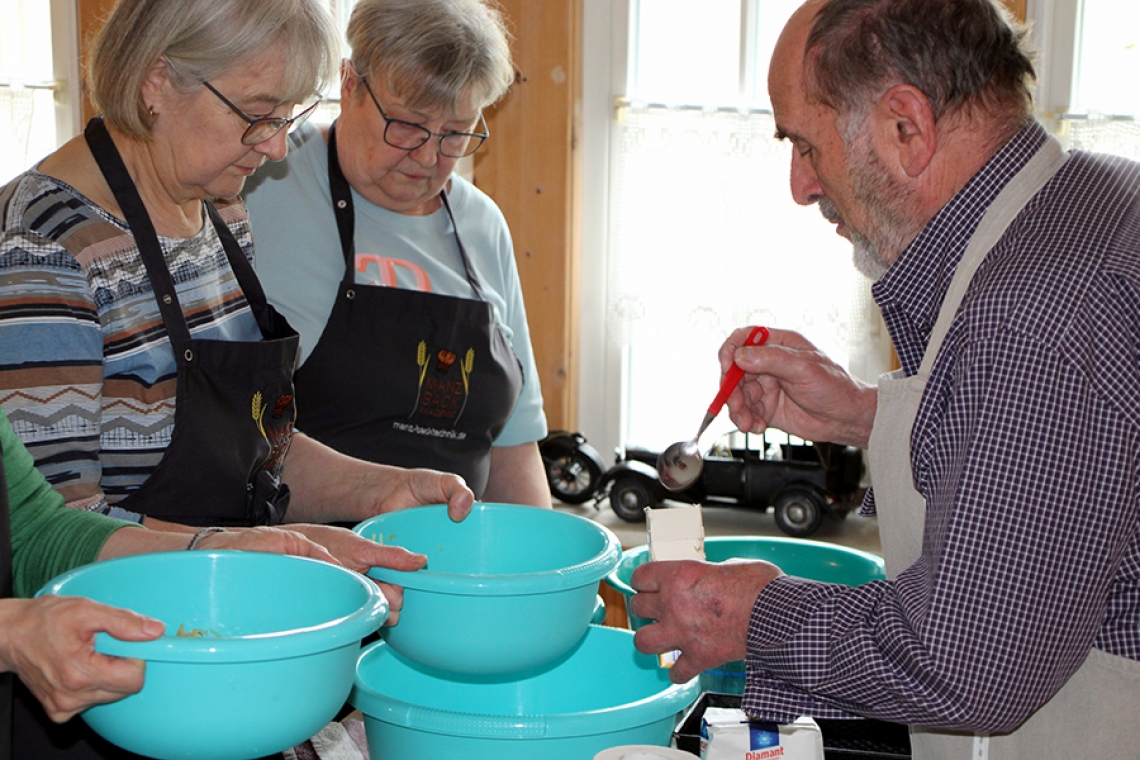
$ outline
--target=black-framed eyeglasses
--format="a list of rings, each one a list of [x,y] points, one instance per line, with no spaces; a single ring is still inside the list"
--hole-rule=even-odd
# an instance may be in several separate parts
[[[223,102],[232,111],[247,122],[248,126],[242,136],[241,143],[247,146],[253,146],[268,140],[285,128],[291,128],[302,125],[321,103],[320,95],[315,102],[291,118],[273,117],[254,118],[247,115],[242,111],[207,81],[203,80],[203,85]]]
[[[359,76],[360,80],[386,123],[383,138],[386,144],[405,151],[413,151],[425,144],[433,137],[439,137],[439,151],[441,155],[452,158],[462,158],[472,154],[479,149],[489,134],[483,114],[479,114],[479,122],[482,127],[482,133],[451,132],[447,133],[435,133],[418,124],[388,117],[370,88],[365,77]]]

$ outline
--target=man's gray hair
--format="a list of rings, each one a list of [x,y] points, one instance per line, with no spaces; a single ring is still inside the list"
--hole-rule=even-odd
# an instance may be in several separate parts
[[[996,115],[1011,128],[1016,128],[1032,117],[1033,55],[1027,50],[1025,28],[1015,23],[997,0],[830,0],[821,7],[805,45],[805,70],[808,94],[838,111],[842,120],[859,123],[880,95],[895,84],[909,84],[924,92],[936,121],[948,114],[979,112]]]
[[[149,139],[153,117],[144,108],[141,92],[155,62],[165,57],[174,85],[186,92],[202,87],[202,80],[213,79],[279,43],[284,67],[283,102],[305,102],[321,91],[334,75],[339,43],[335,26],[322,0],[120,0],[97,36],[86,75],[92,100],[110,124],[139,139]]]
[[[509,45],[509,35],[503,16],[493,3],[482,0],[360,0],[353,10],[347,30],[347,40],[352,52],[352,63],[357,73],[381,84],[413,109],[455,108],[461,99],[470,97],[477,108],[489,106],[503,96],[516,78]]]

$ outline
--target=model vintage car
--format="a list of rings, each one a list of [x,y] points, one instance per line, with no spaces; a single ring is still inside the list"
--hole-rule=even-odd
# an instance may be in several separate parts
[[[735,505],[762,510],[773,509],[777,526],[787,535],[805,537],[817,532],[825,516],[840,519],[859,504],[862,494],[863,457],[860,449],[832,444],[801,442],[781,432],[771,430],[761,436],[734,432],[722,437],[703,455],[704,465],[700,478],[693,486],[678,492],[667,491],[657,475],[656,462],[660,452],[631,447],[618,454],[616,464],[603,475],[598,487],[599,499],[607,494],[611,508],[621,518],[630,522],[645,521],[645,508],[660,508],[666,500],[710,506]]]

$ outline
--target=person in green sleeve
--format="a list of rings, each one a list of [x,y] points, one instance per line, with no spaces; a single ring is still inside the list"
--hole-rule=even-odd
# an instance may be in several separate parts
[[[164,626],[160,621],[82,598],[55,596],[32,598],[41,587],[57,575],[87,563],[132,554],[186,549],[189,540],[186,534],[151,531],[138,524],[68,507],[42,476],[5,415],[0,410],[0,444],[3,454],[0,482],[6,480],[7,514],[0,527],[10,527],[10,542],[0,539],[0,577],[11,578],[11,598],[0,598],[0,673],[15,673],[43,705],[51,720],[63,722],[92,705],[116,700],[142,689],[144,677],[143,661],[104,656],[93,651],[94,635],[102,631],[125,641],[153,640],[163,634]],[[326,550],[298,533],[272,528],[206,533],[195,542],[194,549],[240,549],[295,554],[336,562]]]

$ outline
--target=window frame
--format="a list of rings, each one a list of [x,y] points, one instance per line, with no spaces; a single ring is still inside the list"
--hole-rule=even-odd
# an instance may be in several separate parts
[[[45,81],[25,81],[21,85],[32,90],[50,90],[52,94],[55,137],[54,144],[57,149],[81,131],[83,120],[82,75],[79,62],[79,20],[76,3],[72,0],[50,0],[49,17],[51,48],[51,78]],[[1,81],[0,86],[9,86],[9,82]]]
[[[624,446],[628,368],[625,354],[606,331],[607,273],[610,253],[609,187],[613,176],[614,148],[633,53],[628,40],[639,0],[583,0],[583,19],[582,186],[592,190],[582,198],[581,323],[580,373],[593,381],[579,383],[579,427],[600,451],[613,451]],[[1082,0],[1027,0],[1024,11],[1038,50],[1037,113],[1042,120],[1082,117],[1070,112],[1077,59]],[[741,92],[746,92],[746,75],[756,70],[753,45],[742,45]],[[742,0],[744,19],[742,34],[755,25],[758,0]]]
[[[55,98],[55,115],[57,144],[61,145],[83,129],[83,93],[79,46],[80,33],[77,3],[72,0],[50,0],[51,36]]]
[[[1029,24],[1039,53],[1036,94],[1036,108],[1040,116],[1051,119],[1060,118],[1069,113],[1071,109],[1075,72],[1077,64],[1079,29],[1082,0],[1027,0],[1025,21]],[[1061,32],[1067,29],[1072,30],[1069,34]]]

